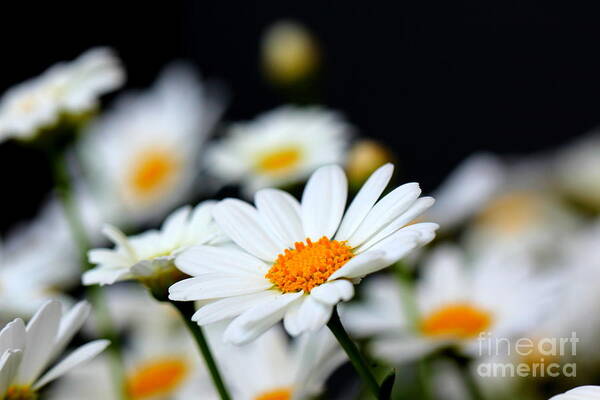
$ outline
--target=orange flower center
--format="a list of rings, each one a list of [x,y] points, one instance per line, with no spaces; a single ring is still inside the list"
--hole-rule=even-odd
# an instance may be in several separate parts
[[[439,308],[422,320],[420,328],[422,333],[427,336],[441,336],[450,337],[458,339],[469,339],[475,337],[489,328],[492,322],[492,318],[489,312],[478,308],[468,304],[453,304]]]
[[[292,390],[289,388],[280,388],[262,394],[255,398],[255,400],[291,400],[292,396]]]
[[[186,361],[178,358],[163,358],[147,363],[141,366],[128,378],[127,382],[130,396],[134,399],[144,399],[160,395],[168,395],[182,383],[189,371],[189,367]]]
[[[36,393],[28,386],[10,386],[6,394],[6,400],[36,400],[38,397]]]
[[[258,169],[263,172],[274,175],[284,173],[288,170],[296,165],[301,160],[301,153],[299,149],[294,147],[287,147],[289,148],[284,148],[271,152],[269,152],[259,157],[257,164]]]
[[[130,184],[136,194],[143,197],[151,195],[170,185],[173,181],[173,177],[179,168],[179,163],[175,156],[168,151],[157,149],[153,149],[141,153],[134,162],[132,171],[130,177]]]
[[[303,291],[309,293],[313,288],[322,284],[336,271],[349,261],[354,255],[350,247],[343,241],[331,240],[324,236],[316,242],[312,242],[308,237],[304,242],[296,242],[294,249],[285,249],[284,254],[279,254],[276,261],[267,273],[265,277],[272,282],[284,293]]]

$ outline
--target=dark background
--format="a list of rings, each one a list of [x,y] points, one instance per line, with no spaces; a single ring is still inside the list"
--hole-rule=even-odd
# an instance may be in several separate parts
[[[184,58],[194,61],[205,76],[219,78],[228,84],[233,96],[226,120],[247,119],[282,102],[282,98],[261,77],[258,60],[260,35],[267,25],[281,18],[294,18],[306,24],[321,41],[326,65],[323,77],[325,105],[342,110],[363,134],[383,140],[397,153],[406,176],[421,182],[431,191],[462,158],[479,149],[503,153],[526,153],[549,149],[591,129],[600,121],[600,40],[599,7],[568,2],[556,6],[530,1],[496,1],[381,3],[355,1],[335,2],[314,1],[288,2],[197,1],[152,3],[101,2],[41,5],[36,3],[6,6],[0,27],[2,55],[0,90],[37,74],[56,61],[72,59],[91,46],[108,45],[117,49],[127,66],[129,87],[143,87],[150,84],[162,66],[172,59]],[[22,217],[33,215],[50,186],[49,173],[42,157],[11,143],[0,146],[0,168],[2,172],[2,212],[0,230]]]

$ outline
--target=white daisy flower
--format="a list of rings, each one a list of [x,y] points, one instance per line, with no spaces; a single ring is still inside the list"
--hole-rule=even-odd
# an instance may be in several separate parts
[[[127,345],[123,349],[123,356],[126,383],[130,400],[188,400],[194,398],[206,400],[217,400],[218,396],[212,387],[212,383],[198,354],[197,347],[175,309],[167,304],[157,302],[145,291],[135,287],[111,287],[107,292],[107,305],[117,320],[117,325],[127,333]],[[103,400],[116,399],[112,383],[109,360],[105,357],[100,357],[87,365],[71,372],[53,386],[48,395],[48,399],[65,400]]]
[[[109,48],[95,48],[86,52],[74,61],[56,64],[41,75],[18,85],[8,90],[0,100],[0,141],[13,137],[20,139],[32,139],[43,129],[50,128],[66,116],[74,117],[82,115],[92,110],[98,106],[99,96],[119,88],[124,83],[124,72],[116,55]]]
[[[491,337],[511,338],[527,331],[541,321],[552,305],[553,295],[556,290],[556,282],[534,275],[534,265],[526,258],[489,254],[477,260],[471,265],[467,265],[460,251],[452,247],[441,247],[435,251],[424,267],[424,277],[417,283],[414,316],[403,302],[400,286],[391,278],[378,277],[365,284],[365,303],[343,307],[342,319],[351,332],[358,336],[375,336],[372,349],[377,356],[395,363],[413,360],[442,347],[453,346],[466,355],[478,356],[481,334],[485,340]]]
[[[208,201],[199,204],[193,209],[188,206],[182,207],[171,214],[165,221],[160,230],[151,230],[136,236],[127,237],[115,227],[108,225],[104,228],[104,234],[117,246],[113,249],[93,249],[88,252],[89,261],[97,266],[83,274],[83,281],[85,285],[99,284],[103,285],[112,284],[117,281],[134,279],[142,281],[150,287],[165,291],[168,285],[180,279],[183,275],[174,265],[175,257],[188,248],[195,245],[211,245],[222,243],[225,239],[212,219],[211,211],[215,203]]]
[[[347,359],[345,354],[331,333],[326,329],[322,329],[315,333],[302,335],[290,343],[283,330],[276,325],[255,341],[244,346],[220,345],[214,347],[220,350],[220,364],[233,397],[237,400],[308,400],[323,393],[326,379]]]
[[[177,64],[166,69],[152,88],[146,92],[125,94],[118,99],[113,109],[93,123],[81,146],[82,157],[87,170],[96,181],[95,193],[110,221],[117,222],[122,226],[153,222],[159,219],[192,194],[199,167],[201,146],[222,112],[223,104],[221,97],[203,87],[191,68]]]
[[[21,319],[16,319],[4,327],[0,333],[0,398],[5,400],[32,399],[36,398],[36,392],[45,385],[85,362],[91,359],[103,351],[110,343],[106,340],[95,340],[80,347],[51,368],[47,368],[64,350],[69,342],[85,321],[90,311],[90,306],[84,302],[79,303],[68,312],[64,314],[60,302],[50,301],[43,305],[26,326]]]
[[[256,190],[267,187],[278,187],[298,183],[305,179],[320,166],[344,162],[347,145],[352,128],[338,113],[317,107],[303,108],[291,106],[284,106],[260,115],[253,121],[234,124],[222,140],[212,145],[207,156],[207,167],[214,176],[227,183],[241,183],[246,195],[251,196]]]
[[[354,296],[353,284],[363,277],[393,264],[409,252],[433,239],[437,225],[430,223],[409,224],[435,201],[430,197],[419,198],[421,191],[416,183],[404,184],[377,201],[391,178],[394,166],[387,164],[376,171],[367,181],[344,214],[347,194],[347,182],[343,170],[337,166],[322,167],[311,176],[304,191],[301,204],[288,193],[275,189],[265,189],[256,193],[256,208],[240,200],[226,199],[214,206],[213,215],[220,228],[239,247],[219,248],[197,245],[178,256],[175,263],[180,270],[194,277],[177,283],[170,288],[170,299],[181,301],[207,300],[197,312],[192,319],[202,325],[235,317],[224,333],[226,340],[237,344],[251,341],[283,318],[285,327],[291,335],[319,329],[328,321],[336,304]]]
[[[600,151],[600,133],[596,132],[590,135],[576,141],[559,152],[555,161],[554,170],[559,188],[572,199],[596,211],[600,211],[600,161],[597,156]]]
[[[600,399],[600,386],[582,386],[572,389],[565,393],[554,396],[549,400],[596,400]]]

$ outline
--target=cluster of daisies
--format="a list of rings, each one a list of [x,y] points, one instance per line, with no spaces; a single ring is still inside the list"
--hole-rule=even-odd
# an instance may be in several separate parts
[[[595,343],[600,334],[600,318],[594,307],[600,300],[600,157],[600,135],[593,134],[563,149],[528,157],[501,158],[487,153],[474,154],[457,167],[431,196],[423,196],[418,183],[398,183],[391,150],[372,140],[362,139],[344,114],[319,106],[283,105],[244,122],[223,123],[228,97],[219,82],[201,79],[193,66],[181,62],[168,65],[149,89],[119,93],[103,111],[100,96],[120,89],[126,79],[123,64],[112,49],[99,48],[52,67],[38,77],[7,90],[0,100],[0,140],[47,148],[49,163],[59,164],[56,186],[35,218],[8,231],[0,245],[0,363],[0,400],[67,399],[163,399],[280,400],[324,398],[525,399],[600,399],[600,387],[586,386],[600,379],[600,354]],[[264,75],[271,83],[292,97],[298,87],[315,86],[321,52],[310,32],[296,23],[283,21],[268,29],[261,46]],[[577,377],[482,377],[477,368],[484,362],[544,363],[543,354],[482,353],[480,337],[539,342],[549,338],[569,338],[574,331],[579,341],[576,353],[546,355],[559,365],[578,363]],[[353,371],[339,367],[351,363],[365,383],[362,391]],[[80,346],[64,354],[72,340]]]

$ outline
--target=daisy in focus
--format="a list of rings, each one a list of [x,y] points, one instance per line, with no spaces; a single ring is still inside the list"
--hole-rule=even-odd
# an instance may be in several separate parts
[[[260,115],[253,121],[234,124],[224,138],[212,145],[207,156],[207,167],[213,176],[226,183],[240,183],[246,195],[250,197],[259,189],[269,187],[280,187],[300,183],[319,167],[329,164],[339,164],[345,161],[347,147],[352,128],[338,113],[317,107],[303,108],[291,106],[284,106]]]
[[[290,343],[281,326],[275,326],[255,341],[244,346],[221,345],[221,363],[226,374],[233,398],[241,400],[308,400],[322,394],[327,379],[347,358],[331,333],[325,328],[315,333],[303,335],[295,339]]]
[[[173,65],[164,71],[150,90],[140,93],[128,93],[120,97],[112,109],[92,124],[80,149],[89,179],[97,184],[92,189],[99,201],[100,207],[108,216],[109,221],[118,222],[120,227],[155,222],[192,195],[201,160],[201,147],[223,110],[223,99],[217,93],[203,86],[191,68],[184,65]]]
[[[568,391],[568,392],[552,397],[550,400],[595,400],[600,399],[600,386],[581,386]]]
[[[511,338],[527,332],[544,318],[553,304],[553,296],[556,289],[556,282],[535,276],[535,266],[525,258],[489,254],[467,266],[463,254],[456,248],[447,246],[436,249],[424,266],[424,274],[416,288],[414,310],[404,303],[399,286],[392,278],[378,277],[366,283],[364,303],[345,306],[341,317],[349,330],[359,337],[375,336],[372,346],[374,354],[395,364],[417,359],[438,349],[450,346],[467,356],[477,356],[481,340],[493,337]]]
[[[210,400],[219,398],[212,388],[211,381],[200,358],[195,344],[175,310],[169,305],[156,302],[147,292],[137,287],[111,287],[107,292],[108,306],[114,316],[118,327],[125,332],[128,344],[123,351],[125,378],[130,400],[154,400],[158,399],[183,400],[196,399]],[[68,374],[50,389],[48,399],[65,400],[110,400],[115,399],[114,387],[111,383],[110,364],[106,357],[99,357],[90,363]]]
[[[164,222],[160,230],[152,230],[131,237],[127,237],[115,227],[108,225],[104,228],[104,233],[115,245],[115,249],[95,249],[88,251],[89,262],[97,266],[83,274],[83,285],[101,284],[108,285],[123,280],[139,280],[159,294],[171,284],[185,276],[174,266],[174,260],[181,252],[194,245],[214,245],[224,242],[225,239],[212,219],[211,212],[214,202],[203,202],[193,208],[186,206],[175,211]]]
[[[79,303],[66,313],[62,311],[61,303],[54,301],[50,301],[42,306],[26,326],[21,319],[16,319],[4,327],[0,333],[0,399],[11,400],[36,399],[38,390],[50,382],[60,377],[69,371],[94,357],[100,353],[108,346],[109,342],[105,340],[96,340],[79,347],[51,368],[47,368],[63,351],[85,321],[89,314],[90,308],[88,304],[84,302]]]
[[[426,244],[434,238],[437,225],[430,223],[409,224],[434,203],[431,197],[419,198],[421,191],[417,183],[409,183],[395,189],[378,201],[393,174],[393,165],[387,164],[376,171],[366,182],[345,212],[347,193],[347,180],[341,168],[334,165],[320,168],[310,178],[304,190],[301,203],[284,191],[273,189],[260,190],[255,197],[256,207],[237,199],[225,199],[214,207],[213,215],[218,226],[237,246],[226,247],[194,246],[177,257],[176,264],[181,271],[193,277],[176,283],[169,289],[170,299],[180,301],[205,300],[205,304],[194,314],[193,320],[202,325],[234,317],[224,333],[225,340],[238,344],[251,341],[283,318],[286,330],[293,336],[309,331],[316,331],[327,323],[337,302],[350,300],[354,294],[354,285],[363,277],[395,263],[412,250]]]
[[[65,62],[54,65],[38,77],[26,81],[8,90],[0,100],[0,142],[10,138],[29,140],[34,138],[43,131],[61,123],[65,119],[82,117],[97,108],[100,96],[119,88],[124,82],[125,74],[119,60],[111,49],[105,48],[96,48],[88,51],[72,62]]]

